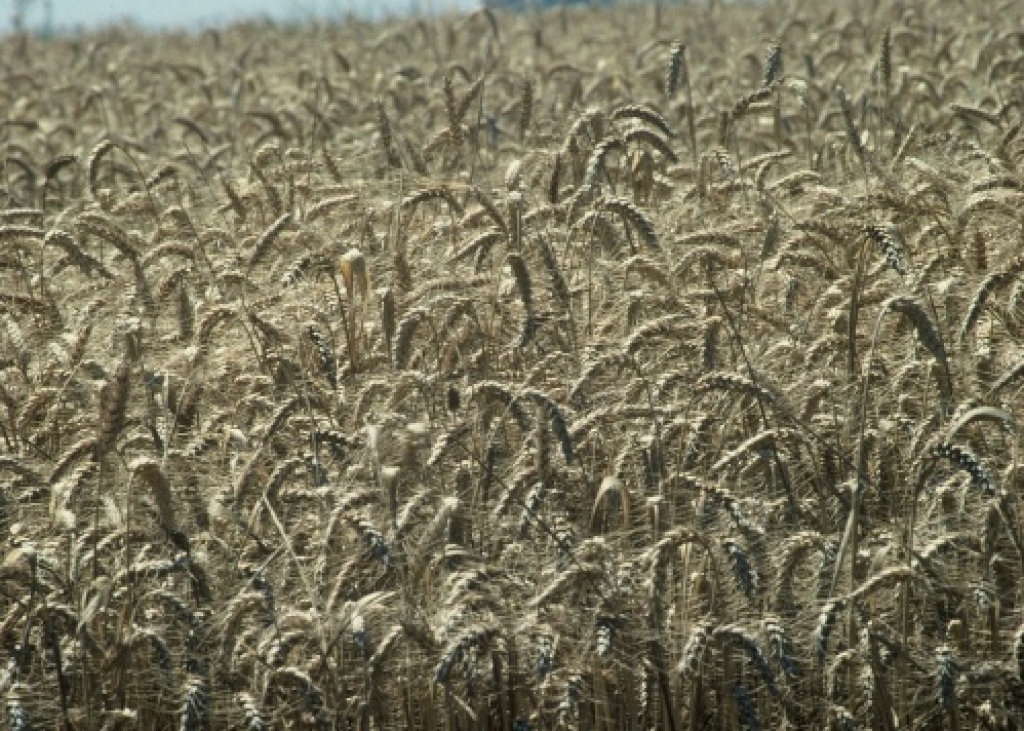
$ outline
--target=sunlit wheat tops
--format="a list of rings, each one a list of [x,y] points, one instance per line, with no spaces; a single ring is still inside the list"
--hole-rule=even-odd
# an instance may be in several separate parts
[[[13,35],[1,39],[0,352],[0,725],[13,729],[413,729],[480,730],[1021,729],[1024,710],[1024,531],[1018,433],[1024,397],[1024,73],[1020,3],[843,1],[831,3],[662,3],[655,23],[631,6],[484,8],[465,14],[280,27],[259,21],[186,35],[117,28],[74,36]]]

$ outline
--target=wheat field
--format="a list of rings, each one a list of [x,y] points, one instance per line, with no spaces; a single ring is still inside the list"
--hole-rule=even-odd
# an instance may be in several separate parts
[[[192,35],[113,29],[70,37],[6,36],[0,46],[3,156],[0,221],[0,717],[11,730],[40,729],[737,729],[1024,729],[1024,530],[1017,416],[1024,405],[1024,11],[1015,1],[785,3],[752,6],[713,3],[464,15],[330,26],[246,24]]]

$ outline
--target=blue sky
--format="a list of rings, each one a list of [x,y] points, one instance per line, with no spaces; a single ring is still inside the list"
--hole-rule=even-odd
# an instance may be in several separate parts
[[[388,12],[399,13],[414,9],[442,10],[457,7],[474,7],[478,0],[49,0],[56,25],[61,28],[70,28],[115,22],[129,16],[142,26],[191,26],[226,22],[243,16],[266,15],[281,19],[292,19],[313,16],[343,16],[349,12],[375,17]],[[28,28],[41,28],[44,22],[46,0],[30,0],[26,17]],[[0,33],[9,30],[17,0],[0,0]]]

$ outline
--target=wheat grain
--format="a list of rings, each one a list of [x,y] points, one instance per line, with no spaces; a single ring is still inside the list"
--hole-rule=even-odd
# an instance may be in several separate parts
[[[1010,728],[1017,719],[1023,658],[1018,470],[1015,459],[1024,258],[1018,256],[1024,151],[1018,105],[1017,5],[923,0],[912,7],[844,0],[828,7],[726,6],[658,13],[658,26],[626,8],[483,9],[469,15],[335,25],[234,25],[201,34],[16,34],[3,42],[8,97],[0,239],[0,525],[9,539],[0,566],[0,631],[8,651],[3,718],[11,726],[246,728],[666,727]],[[876,312],[874,331],[857,312]]]

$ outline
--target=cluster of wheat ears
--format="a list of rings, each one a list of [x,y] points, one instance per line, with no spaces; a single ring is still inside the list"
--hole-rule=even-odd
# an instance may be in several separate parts
[[[0,219],[0,715],[11,729],[699,729],[1019,729],[1024,727],[1024,537],[1017,423],[1024,378],[1024,35],[1018,2],[849,2],[553,11],[287,28],[251,24],[195,35],[147,35],[127,28],[71,38],[3,39]]]

